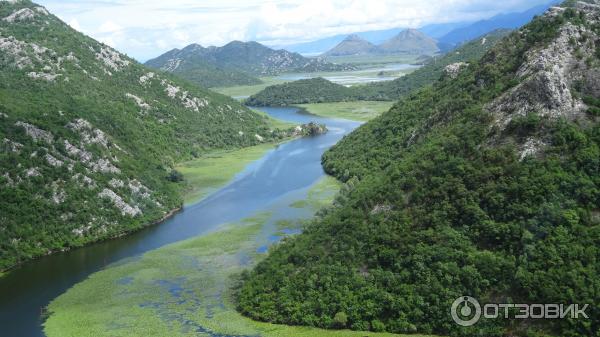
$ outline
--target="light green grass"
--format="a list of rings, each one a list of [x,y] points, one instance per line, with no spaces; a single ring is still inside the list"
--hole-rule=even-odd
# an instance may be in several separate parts
[[[291,204],[290,206],[296,208],[310,208],[315,211],[332,204],[343,183],[330,176],[325,176],[312,186],[310,188],[307,194],[307,198],[303,200],[299,200]]]
[[[394,63],[398,63],[411,64],[416,62],[420,55],[356,55],[354,56],[347,56],[327,57],[326,60],[331,62],[338,63],[346,63],[358,65],[379,64]]]
[[[315,115],[331,118],[341,118],[350,120],[366,122],[376,117],[389,110],[393,106],[394,102],[380,101],[356,101],[352,102],[322,103],[297,105],[300,107]]]
[[[288,81],[281,80],[274,77],[265,77],[260,79],[263,83],[255,85],[238,86],[228,87],[224,87],[212,88],[211,90],[215,91],[224,95],[239,99],[242,99],[248,97],[257,93],[269,86],[284,83]]]
[[[212,333],[239,336],[284,337],[310,337],[314,336],[333,337],[394,337],[399,335],[380,333],[324,330],[314,328],[279,325],[253,321],[237,313],[232,302],[231,289],[235,282],[235,276],[245,269],[249,269],[266,255],[257,253],[257,248],[265,244],[264,238],[274,234],[280,235],[282,228],[292,229],[300,227],[300,221],[278,221],[274,227],[271,213],[262,213],[238,223],[221,226],[220,230],[206,236],[195,238],[163,247],[145,254],[140,258],[114,264],[76,285],[51,303],[48,308],[49,316],[43,327],[47,337],[129,337],[138,336],[153,337],[208,336]],[[314,197],[324,204],[331,199],[330,193],[340,188],[330,181],[320,181],[313,188]]]
[[[190,204],[198,201],[222,187],[232,179],[248,165],[254,161],[259,159],[276,146],[276,144],[270,143],[256,146],[233,150],[214,151],[199,158],[191,161],[179,164],[176,169],[183,174],[186,185],[184,192],[184,200],[185,204]]]

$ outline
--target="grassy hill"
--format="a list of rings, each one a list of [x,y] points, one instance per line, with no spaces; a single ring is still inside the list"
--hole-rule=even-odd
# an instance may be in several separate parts
[[[75,31],[45,9],[29,1],[0,1],[0,271],[32,258],[99,240],[118,236],[146,225],[163,217],[182,204],[178,174],[171,171],[175,163],[198,156],[213,149],[237,148],[257,144],[260,139],[268,140],[274,137],[264,117],[249,110],[229,98],[197,87],[168,75],[156,73],[113,49]]]
[[[282,106],[296,104],[352,101],[359,100],[378,100],[387,101],[396,100],[416,89],[433,83],[443,75],[448,66],[477,61],[501,39],[506,36],[509,32],[505,30],[499,30],[466,44],[459,48],[443,56],[430,59],[425,66],[407,75],[390,82],[383,82],[354,86],[349,88],[323,79],[304,80],[270,86],[246,100],[246,104],[253,106]]]
[[[475,326],[463,328],[454,323],[449,313],[453,300],[467,294],[484,303],[600,303],[600,272],[600,129],[599,122],[600,16],[598,1],[566,3],[573,7],[554,9],[501,41],[480,60],[458,68],[432,85],[401,99],[390,111],[363,126],[326,153],[323,159],[325,170],[347,183],[335,206],[322,214],[299,235],[270,250],[269,257],[244,277],[245,281],[238,291],[238,310],[255,320],[288,324],[360,330],[441,334],[455,336],[594,336],[600,326],[598,305],[588,307],[588,319],[525,320],[505,319],[482,319]]]

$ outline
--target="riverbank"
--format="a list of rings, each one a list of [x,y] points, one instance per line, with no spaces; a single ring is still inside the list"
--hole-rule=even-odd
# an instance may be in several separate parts
[[[256,322],[242,316],[235,311],[230,289],[234,287],[237,276],[244,270],[250,269],[265,256],[265,246],[271,245],[301,231],[303,224],[302,219],[286,220],[275,215],[280,210],[276,207],[238,222],[223,225],[213,233],[160,248],[149,252],[138,258],[120,262],[92,275],[53,301],[48,307],[49,317],[43,328],[48,337],[91,336],[172,336],[228,336],[299,337],[317,336],[332,337],[391,337],[399,335],[366,332],[334,331],[303,327],[295,327]],[[303,205],[293,203],[296,208],[302,208],[313,213],[319,208],[330,205],[341,185],[324,177],[308,189],[305,196],[310,196],[311,202]]]

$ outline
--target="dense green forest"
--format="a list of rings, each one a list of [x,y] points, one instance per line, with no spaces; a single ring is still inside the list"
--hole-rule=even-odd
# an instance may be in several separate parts
[[[354,90],[345,86],[334,83],[319,77],[318,78],[306,79],[296,81],[267,87],[261,92],[246,99],[245,104],[249,106],[287,106],[295,104],[334,102],[338,102],[345,101],[354,96]],[[357,100],[353,98],[349,100]]]
[[[481,60],[461,69],[456,78],[446,77],[402,99],[389,112],[359,128],[323,156],[325,171],[347,182],[334,207],[323,211],[301,234],[271,249],[268,257],[253,270],[243,275],[237,294],[239,312],[261,321],[330,328],[466,336],[598,336],[600,325],[600,135],[596,105],[600,90],[596,79],[600,65],[600,11],[596,1],[591,4],[568,2],[569,9],[554,9],[498,43]],[[450,316],[451,302],[463,295],[471,295],[483,303],[589,303],[588,319],[532,320],[484,319],[469,329],[455,325]]]
[[[198,156],[212,149],[235,148],[257,144],[260,139],[267,141],[281,135],[271,131],[264,118],[229,98],[195,86],[168,75],[155,73],[124,55],[77,32],[39,6],[29,1],[10,2],[2,1],[0,5],[0,137],[0,271],[28,259],[98,240],[118,236],[159,219],[182,204],[177,174],[171,170],[176,162]]]
[[[247,99],[246,104],[250,106],[287,106],[295,104],[338,102],[362,100],[374,101],[379,100],[387,101],[396,100],[413,91],[426,85],[430,85],[442,76],[446,67],[459,62],[472,62],[479,59],[501,39],[507,35],[510,31],[502,30],[497,30],[460,47],[443,56],[431,58],[424,66],[409,74],[392,81],[353,86],[349,88],[323,79],[301,80],[268,87]]]

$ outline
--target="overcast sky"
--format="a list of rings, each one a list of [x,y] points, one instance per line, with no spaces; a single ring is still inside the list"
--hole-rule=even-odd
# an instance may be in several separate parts
[[[372,30],[405,27],[417,28],[426,24],[478,20],[505,12],[520,11],[550,1],[545,0],[321,0],[149,0],[37,0],[43,5],[76,29],[116,48],[141,61],[157,56],[170,49],[183,47],[192,43],[220,46],[232,40],[257,41],[271,45],[283,45],[312,40],[333,35]]]

